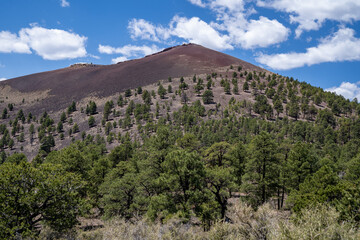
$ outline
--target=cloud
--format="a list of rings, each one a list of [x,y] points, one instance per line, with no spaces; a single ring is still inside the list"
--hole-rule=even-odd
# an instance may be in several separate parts
[[[329,88],[324,90],[326,91],[333,92],[339,95],[341,95],[345,97],[346,98],[351,100],[355,98],[360,99],[360,82],[354,83],[346,82],[342,82],[340,86]]]
[[[232,42],[241,46],[246,49],[251,49],[259,47],[265,47],[285,41],[288,37],[290,30],[285,27],[280,23],[276,20],[271,20],[265,17],[261,16],[258,20],[250,20],[242,29],[241,27],[237,29],[233,27],[234,25],[226,26],[232,39]]]
[[[205,3],[202,2],[202,0],[189,0],[190,3],[191,1],[191,3],[200,7],[205,7],[206,6]]]
[[[0,78],[0,82],[1,81],[7,80],[7,78]]]
[[[291,31],[276,20],[271,20],[261,15],[258,20],[253,19],[249,21],[247,18],[256,11],[251,7],[245,9],[245,0],[187,0],[192,4],[209,9],[216,14],[216,21],[208,23],[197,17],[188,18],[175,15],[167,27],[157,26],[143,19],[132,19],[129,23],[128,28],[133,39],[137,39],[148,40],[158,42],[164,41],[170,38],[178,38],[183,39],[189,42],[196,43],[213,49],[220,50],[234,49],[235,46],[240,46],[245,49],[251,49],[261,47],[265,47],[285,41]]]
[[[169,30],[161,26],[155,26],[151,23],[143,19],[132,19],[131,21],[130,19],[128,26],[128,30],[130,31],[130,35],[132,39],[140,38],[141,39],[150,40],[159,42],[161,38],[161,40],[165,40],[169,38],[170,34]]]
[[[65,0],[61,0],[61,6],[64,7],[69,7],[70,5],[70,3],[69,2]]]
[[[67,31],[56,29],[45,29],[34,24],[29,28],[23,28],[19,31],[19,35],[5,31],[0,32],[0,52],[9,53],[13,52],[18,53],[25,53],[30,54],[34,51],[44,59],[49,60],[71,59],[86,56],[87,54],[85,47],[86,37]]]
[[[155,45],[148,46],[144,45],[140,46],[132,45],[126,45],[122,47],[117,47],[117,48],[107,45],[103,45],[99,44],[98,51],[103,54],[121,54],[123,55],[112,59],[112,63],[114,64],[120,62],[126,61],[132,58],[136,58],[141,57],[152,54],[158,52],[162,50]]]
[[[127,61],[128,59],[128,58],[124,56],[122,56],[112,59],[112,63],[115,64],[121,62]]]
[[[108,45],[102,45],[100,44],[98,48],[98,52],[105,54],[121,54],[125,56],[126,57],[138,57],[152,54],[159,51],[162,50],[155,45],[150,46],[142,45],[144,46],[128,45],[124,45],[126,46],[116,48]]]
[[[1,31],[0,34],[0,52],[7,53],[12,53],[10,52],[19,53],[26,53],[30,54],[31,52],[30,48],[27,43],[23,41],[15,34],[11,33],[7,31]]]
[[[170,22],[168,27],[157,26],[143,19],[132,19],[129,23],[128,27],[132,39],[138,39],[149,40],[159,42],[167,40],[171,37],[175,37],[184,39],[190,42],[200,44],[210,48],[221,50],[234,48],[228,43],[229,37],[222,35],[218,32],[212,27],[208,24],[197,17],[190,18],[190,19],[183,17],[175,16]]]
[[[244,10],[244,6],[245,4],[243,0],[209,0],[207,1],[209,6],[216,11],[222,10],[222,8],[226,9],[227,10],[235,12],[239,12]]]
[[[173,27],[171,34],[173,35],[187,40],[190,42],[198,44],[214,49],[222,50],[229,49],[233,49],[233,46],[229,42],[229,37],[225,35],[222,35],[218,32],[212,27],[208,24],[197,17],[194,17],[190,19],[183,17],[174,16],[172,23]]]
[[[244,6],[244,1],[242,0],[203,0],[205,1],[199,0],[188,0],[189,2],[193,4],[204,8],[205,7],[211,8],[216,11],[222,11],[226,9],[230,10],[231,11],[242,11]]]
[[[52,60],[71,59],[81,57],[85,57],[87,54],[85,47],[86,37],[73,33],[62,30],[56,29],[48,29],[36,26],[30,28],[22,28],[19,33],[21,41],[25,43],[38,54],[38,55],[47,60]]]
[[[360,20],[360,0],[343,0],[339,1],[333,0],[334,1],[324,0],[296,0],[298,1],[290,0],[258,0],[257,5],[261,7],[266,7],[276,9],[276,10],[286,12],[290,14],[290,21],[293,23],[298,23],[299,25],[296,31],[296,36],[299,37],[303,31],[318,30],[323,24],[327,20],[331,20],[343,22],[350,22],[354,20]]]
[[[96,55],[90,54],[87,55],[90,57],[96,59],[100,59],[100,57]]]
[[[261,15],[258,20],[248,18],[257,11],[251,7],[245,7],[245,0],[208,0],[208,7],[217,14],[217,22],[211,24],[221,31],[226,31],[232,45],[239,46],[245,49],[252,49],[262,47],[267,47],[287,40],[290,30],[278,21],[276,20],[271,20]]]
[[[307,65],[309,66],[312,65],[325,62],[351,61],[360,60],[360,39],[355,37],[355,31],[352,29],[343,27],[339,29],[336,33],[321,40],[319,45],[315,47],[308,48],[305,53],[287,53],[268,55],[262,55],[256,58],[257,61],[270,67],[273,69],[281,70],[285,70],[300,67]]]

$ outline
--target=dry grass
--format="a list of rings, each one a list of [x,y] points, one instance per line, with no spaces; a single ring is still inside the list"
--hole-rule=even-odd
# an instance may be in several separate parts
[[[64,235],[57,235],[48,230],[42,232],[41,239],[69,239],[92,240],[111,240],[115,239],[122,240],[185,240],[201,240],[205,239],[216,240],[228,239],[229,240],[248,239],[253,240],[262,239],[279,240],[298,239],[303,240],[314,239],[318,240],[333,239],[360,239],[360,230],[348,222],[339,222],[339,215],[334,208],[323,206],[319,206],[304,210],[300,216],[290,216],[290,213],[274,210],[269,204],[265,204],[255,211],[248,205],[242,202],[238,202],[232,206],[228,213],[231,222],[219,222],[213,225],[210,231],[204,231],[200,226],[196,226],[189,224],[183,224],[179,219],[171,219],[166,224],[148,222],[144,219],[132,223],[126,222],[121,219],[115,219],[105,222],[104,227],[89,231],[80,230],[71,232]]]

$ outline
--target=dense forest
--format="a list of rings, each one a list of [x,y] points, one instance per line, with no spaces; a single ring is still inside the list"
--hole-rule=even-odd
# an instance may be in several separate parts
[[[2,116],[0,147],[0,238],[60,238],[66,236],[88,239],[112,238],[107,235],[116,229],[126,239],[216,239],[301,239],[355,239],[360,237],[358,226],[360,219],[360,117],[360,105],[355,98],[351,101],[294,79],[267,72],[244,71],[241,67],[230,66],[226,76],[214,72],[204,77],[194,76],[188,79],[170,79],[157,83],[156,90],[130,89],[116,96],[117,101],[107,101],[100,110],[95,101],[90,101],[83,108],[74,102],[54,120],[47,112],[36,117],[11,104],[3,110]],[[22,151],[25,145],[37,141],[37,155],[31,160]],[[88,228],[78,227],[87,219],[101,219],[102,224]],[[74,121],[72,115],[79,111],[88,124],[80,131],[81,124]],[[69,145],[61,149],[55,149],[57,142],[68,139]],[[97,129],[96,134],[90,134],[86,129]],[[245,99],[238,97],[247,93],[251,98]]]

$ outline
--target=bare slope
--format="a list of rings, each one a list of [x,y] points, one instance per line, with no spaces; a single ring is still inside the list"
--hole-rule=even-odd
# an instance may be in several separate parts
[[[88,96],[106,97],[125,90],[125,89],[148,85],[169,77],[189,76],[195,74],[208,73],[217,68],[237,64],[245,68],[259,71],[260,68],[231,56],[194,44],[189,44],[166,49],[163,51],[140,59],[128,61],[112,65],[100,66],[102,65],[90,65],[70,67],[52,71],[39,73],[11,79],[0,84],[0,93],[6,86],[10,86],[12,90],[24,95],[35,92],[47,92],[47,99],[34,104],[30,109],[52,110],[56,110],[66,107],[72,101],[79,101]]]

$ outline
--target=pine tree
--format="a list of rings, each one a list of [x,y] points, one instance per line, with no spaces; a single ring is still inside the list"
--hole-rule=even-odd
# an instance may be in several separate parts
[[[79,128],[77,123],[75,123],[73,127],[73,133],[75,133],[79,132]]]
[[[230,149],[230,144],[224,142],[220,142],[214,144],[204,152],[205,157],[206,167],[206,180],[208,184],[208,187],[211,192],[213,196],[214,201],[216,201],[218,206],[220,209],[220,218],[224,219],[228,204],[228,200],[231,196],[231,192],[235,185],[235,179],[233,174],[234,170],[231,165],[230,159],[228,158],[227,153]]]
[[[142,100],[143,98],[144,103],[150,105],[151,103],[151,97],[150,93],[146,90],[144,90],[142,96]]]
[[[119,105],[117,106],[123,107],[124,105],[124,100],[122,95],[120,94],[118,98],[117,104]]]
[[[168,85],[168,90],[167,91],[168,93],[172,93],[173,91],[172,90],[172,86],[170,85]]]
[[[141,86],[140,85],[137,89],[137,94],[142,94],[143,91]]]
[[[226,81],[224,86],[224,90],[226,94],[231,94],[231,87],[229,81]]]
[[[63,131],[63,124],[60,120],[57,125],[57,132],[60,133]]]
[[[131,89],[127,89],[125,92],[125,97],[127,98],[132,96],[132,94]]]
[[[258,134],[251,142],[249,152],[251,154],[249,160],[246,165],[245,174],[243,178],[243,187],[246,193],[248,193],[252,202],[253,202],[254,206],[258,206],[264,203],[270,199],[274,194],[277,190],[278,182],[278,160],[276,156],[277,150],[277,146],[270,134],[265,132],[261,132],[259,136]]]
[[[88,120],[88,124],[90,128],[94,126],[95,126],[95,118],[92,116],[90,116]]]
[[[245,91],[245,92],[249,90],[249,85],[247,81],[243,84],[243,91]]]
[[[67,117],[66,116],[65,112],[62,112],[60,119],[60,121],[64,123],[65,122]]]
[[[91,115],[93,115],[97,113],[97,106],[95,102],[94,101],[90,101],[86,108],[86,114]]]
[[[211,90],[207,90],[203,93],[202,97],[204,104],[211,104],[213,102],[213,98],[214,96],[212,91]]]
[[[158,94],[162,100],[163,98],[164,100],[166,93],[167,93],[165,88],[164,88],[162,84],[160,84],[158,88]]]

